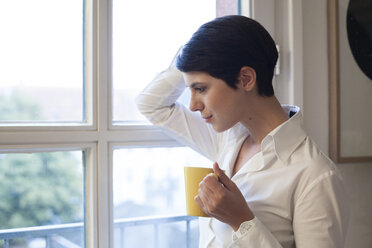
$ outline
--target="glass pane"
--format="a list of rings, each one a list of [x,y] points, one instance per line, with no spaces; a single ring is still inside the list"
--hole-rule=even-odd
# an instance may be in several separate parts
[[[84,172],[83,151],[71,151],[69,152],[15,153],[0,154],[0,247],[4,247],[4,240],[8,240],[10,247],[84,247],[85,242],[84,233]]]
[[[163,0],[155,1],[151,0],[135,1],[113,0],[113,117],[113,121],[143,121],[146,119],[138,112],[134,102],[134,98],[152,79],[157,73],[162,71],[168,67],[179,47],[185,44],[191,36],[201,24],[213,19],[216,15],[216,0]]]
[[[156,216],[186,216],[184,185],[183,166],[197,166],[212,167],[212,162],[186,147],[174,147],[172,148],[144,148],[122,149],[114,150],[113,177],[113,190],[115,231],[114,236],[115,243],[114,247],[121,247],[122,243],[126,247],[174,247],[176,243],[178,247],[186,247],[187,231],[187,220],[182,218],[177,220],[173,218],[169,219],[167,223],[161,223],[155,220],[150,223],[141,224],[135,221],[150,219]],[[197,247],[198,239],[198,229],[197,220],[193,220],[190,224],[189,231],[190,240],[187,242],[195,244],[189,247]],[[142,237],[149,237],[145,239]]]
[[[0,122],[80,122],[84,119],[83,112],[83,19],[83,0],[14,0],[8,1],[0,0],[0,28],[1,32],[0,47]]]

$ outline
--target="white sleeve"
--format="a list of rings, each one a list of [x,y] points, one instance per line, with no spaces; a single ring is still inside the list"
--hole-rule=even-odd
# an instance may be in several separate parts
[[[325,248],[342,248],[344,245],[349,218],[349,205],[341,176],[337,171],[331,170],[321,175],[311,184],[307,187],[299,198],[296,203],[293,220],[293,225],[296,247],[301,248],[308,248],[312,247]]]
[[[294,240],[297,248],[343,248],[349,219],[349,208],[342,180],[336,171],[332,170],[323,174],[307,187],[297,201],[294,212],[293,223]],[[282,247],[275,237],[271,233],[266,226],[255,217],[250,223],[249,229],[245,234],[240,236],[231,244],[231,248],[255,247],[268,248],[280,248]]]
[[[250,221],[249,222],[249,228],[244,235],[241,235],[240,237],[233,241],[233,243],[228,247],[233,248],[258,247],[263,248],[282,248],[282,247],[275,237],[270,232],[256,216],[255,218]]]
[[[213,161],[217,160],[218,151],[219,135],[214,131],[212,127],[206,124],[201,117],[199,113],[192,112],[183,105],[176,102],[178,98],[185,89],[185,85],[182,74],[179,70],[173,66],[157,75],[149,85],[137,96],[136,101],[138,109],[149,121],[165,130],[166,133],[180,142],[190,147]]]

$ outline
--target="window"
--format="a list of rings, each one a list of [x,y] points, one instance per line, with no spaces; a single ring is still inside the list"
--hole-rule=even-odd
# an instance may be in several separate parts
[[[113,0],[113,25],[112,53],[113,69],[112,73],[113,81],[113,120],[116,122],[123,122],[144,121],[145,119],[136,109],[134,102],[134,98],[151,80],[155,75],[168,67],[179,47],[186,43],[196,29],[202,24],[213,19],[216,15],[216,5],[215,0],[207,0],[203,1],[193,0],[183,1],[165,0],[153,1],[149,0],[141,1],[133,1]]]
[[[197,247],[198,243],[198,228],[197,219],[186,217],[183,174],[183,167],[190,165],[210,166],[211,162],[190,149],[185,147],[169,147],[159,146],[157,147],[127,148],[119,148],[114,150],[113,163],[113,183],[114,241],[114,247],[152,247],[152,244],[156,244],[160,247]],[[156,217],[160,219],[164,222],[155,221],[136,225],[128,225],[128,220],[133,219],[153,218]],[[187,237],[186,233],[189,233],[189,245],[187,246]]]
[[[84,216],[85,212],[84,205],[85,199],[84,194],[84,168],[82,151],[64,151],[62,152],[10,153],[0,154],[0,196],[1,200],[0,207],[0,235],[12,234],[13,239],[4,239],[0,245],[4,246],[6,243],[12,247],[45,247],[47,242],[52,247],[73,243],[83,248],[85,242],[84,233]],[[74,228],[62,227],[73,224]],[[33,235],[24,235],[27,230]],[[33,227],[39,227],[37,231]]]
[[[7,1],[1,0],[0,5],[0,29],[3,35],[0,41],[0,66],[1,70],[0,77],[0,107],[1,111],[0,122],[5,123],[14,122],[18,123],[31,122],[81,122],[85,119],[83,107],[83,81],[84,77],[83,66],[84,61],[83,52],[83,0],[78,1],[74,0],[62,1],[36,0],[32,1],[22,0]]]
[[[10,1],[0,0],[0,28],[2,32],[0,43],[0,136],[0,198],[16,202],[15,206],[27,211],[17,211],[0,201],[0,214],[7,208],[9,215],[0,217],[15,219],[0,227],[0,248],[16,245],[32,247],[95,247],[141,247],[136,239],[138,233],[146,235],[148,241],[160,246],[174,246],[174,242],[192,248],[198,241],[198,224],[194,217],[185,216],[183,200],[183,166],[192,164],[211,165],[209,161],[189,149],[184,147],[145,121],[136,111],[133,98],[153,77],[156,73],[166,68],[180,46],[186,42],[199,25],[219,15],[243,13],[247,10],[247,1],[183,0],[138,1],[118,0],[14,0]],[[34,204],[43,214],[28,208],[29,204]],[[58,209],[54,204],[63,202],[64,209]],[[141,243],[145,247],[152,247],[145,243]]]
[[[183,167],[190,164],[211,165],[211,162],[187,148],[164,141],[159,137],[154,142],[141,144],[121,143],[113,145],[113,217],[114,221],[113,230],[113,247],[117,248],[126,247],[172,247],[176,246],[187,247],[196,247],[198,243],[198,224],[196,218],[185,216],[185,206],[183,178]],[[143,137],[150,131],[155,131],[138,112],[134,103],[134,98],[152,79],[155,75],[168,67],[179,47],[186,43],[196,29],[202,24],[216,17],[216,0],[200,1],[195,0],[181,1],[166,0],[138,2],[114,0],[112,18],[112,81],[113,85],[112,120],[112,129],[117,130],[126,130],[130,129],[132,133],[137,132]],[[183,102],[187,104],[187,92],[184,93]],[[145,128],[139,132],[139,127]]]

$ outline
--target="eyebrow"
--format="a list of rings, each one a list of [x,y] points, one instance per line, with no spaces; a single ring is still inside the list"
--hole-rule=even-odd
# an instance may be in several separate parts
[[[201,82],[194,82],[193,84],[192,82],[190,86],[188,86],[186,87],[194,88],[200,85],[200,84],[204,84]]]

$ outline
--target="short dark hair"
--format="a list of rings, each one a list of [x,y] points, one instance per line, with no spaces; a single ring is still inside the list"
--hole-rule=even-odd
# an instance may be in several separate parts
[[[185,72],[199,71],[205,72],[214,77],[225,81],[230,87],[235,88],[240,70],[243,66],[252,67],[256,72],[258,93],[263,96],[272,96],[274,92],[272,84],[272,80],[278,54],[274,40],[261,24],[251,18],[235,15],[231,15],[217,18],[201,26],[193,35],[177,58],[176,66],[180,71]]]

